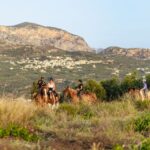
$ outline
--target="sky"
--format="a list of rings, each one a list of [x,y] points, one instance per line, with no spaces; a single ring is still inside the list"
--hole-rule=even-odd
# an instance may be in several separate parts
[[[82,36],[92,48],[105,48],[111,46],[117,46],[129,48],[132,47],[146,48],[150,48],[150,0],[0,0],[0,25],[13,25],[18,24],[22,22],[31,22],[47,26],[57,27],[68,31],[74,34]]]

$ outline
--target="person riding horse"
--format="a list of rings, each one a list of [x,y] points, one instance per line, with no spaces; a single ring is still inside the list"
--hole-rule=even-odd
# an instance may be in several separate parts
[[[43,94],[41,93],[42,91],[41,92],[42,86],[46,85],[46,82],[44,81],[44,77],[41,77],[40,80],[39,79],[37,85],[38,83],[38,93]]]
[[[79,83],[77,87],[76,86],[77,94],[79,97],[80,97],[83,92],[83,81],[82,80],[78,80]]]
[[[50,98],[51,94],[52,93],[53,93],[56,99],[58,96],[58,95],[56,91],[56,85],[52,77],[51,78],[50,76],[49,81],[47,85],[48,89],[48,95]]]
[[[146,79],[143,79],[143,88],[141,89],[143,92],[145,97],[147,98],[148,87],[147,84]]]

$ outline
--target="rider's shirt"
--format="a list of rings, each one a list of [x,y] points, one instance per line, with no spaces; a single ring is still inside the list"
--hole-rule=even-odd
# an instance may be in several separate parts
[[[82,83],[78,85],[78,89],[81,90],[83,90],[83,84]]]
[[[147,84],[145,82],[143,88],[145,90],[147,90]]]
[[[55,84],[53,83],[49,83],[47,84],[48,88],[54,89],[55,91]]]
[[[38,86],[40,89],[45,82],[43,80],[39,80],[38,82]]]

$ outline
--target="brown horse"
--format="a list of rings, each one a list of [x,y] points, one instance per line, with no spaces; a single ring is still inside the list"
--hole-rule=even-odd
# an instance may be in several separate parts
[[[65,96],[70,96],[71,100],[72,103],[76,104],[80,102],[84,102],[90,104],[97,102],[97,98],[95,94],[93,93],[85,93],[83,94],[79,97],[76,90],[73,89],[68,86],[63,92],[64,96],[67,97]]]
[[[145,93],[144,94],[144,89],[143,91],[141,88],[140,93],[142,100],[143,101],[147,99],[148,100],[150,100],[150,91],[148,91]]]
[[[136,99],[141,99],[141,97],[140,90],[138,89],[130,89],[128,93],[131,97],[131,98]]]
[[[42,85],[41,92],[36,95],[35,100],[36,104],[42,106],[44,106],[48,104],[48,106],[52,107],[52,109],[56,106],[60,105],[59,104],[59,98],[54,96],[54,94],[52,91],[49,96],[48,94],[48,89],[47,85],[44,85],[43,87]]]
[[[128,92],[131,97],[135,99],[141,99],[143,101],[146,99],[150,100],[150,91],[147,91],[146,95],[145,95],[143,90],[135,89],[130,89],[129,92]]]

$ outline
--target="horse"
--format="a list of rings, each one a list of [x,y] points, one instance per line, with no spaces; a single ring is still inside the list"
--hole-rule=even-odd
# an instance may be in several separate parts
[[[145,99],[150,100],[150,91],[148,91],[145,93],[144,94],[144,90],[141,89],[140,92],[141,97],[143,102]]]
[[[57,96],[56,98],[53,92],[51,92],[48,96],[48,92],[49,88],[48,89],[47,85],[43,85],[45,86],[42,86],[41,91],[36,95],[35,100],[36,104],[42,106],[42,107],[46,105],[47,105],[53,109],[56,105],[57,108],[59,104],[59,99]]]
[[[129,89],[128,94],[134,99],[141,99],[141,94],[139,89]]]
[[[70,96],[71,100],[72,103],[76,104],[80,102],[91,104],[96,103],[97,102],[97,98],[95,93],[84,93],[80,95],[82,96],[78,96],[78,92],[74,89],[73,89],[68,86],[67,87],[63,92],[63,94],[65,97]]]
[[[147,91],[146,96],[143,90],[141,89],[142,90],[138,89],[130,89],[129,92],[128,92],[131,97],[135,99],[141,99],[143,101],[146,99],[150,100],[150,91]]]

